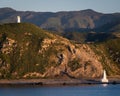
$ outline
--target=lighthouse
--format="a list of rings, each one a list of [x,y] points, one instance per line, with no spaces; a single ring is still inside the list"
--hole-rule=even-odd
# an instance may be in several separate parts
[[[109,82],[106,75],[106,71],[104,69],[103,74],[103,78],[101,80],[102,83],[108,83]]]
[[[17,16],[17,23],[21,23],[21,19],[20,16]]]

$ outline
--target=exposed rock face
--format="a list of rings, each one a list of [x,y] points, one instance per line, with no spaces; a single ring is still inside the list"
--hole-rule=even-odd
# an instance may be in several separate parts
[[[72,78],[90,78],[99,77],[102,75],[103,67],[103,62],[100,61],[101,57],[97,54],[91,48],[89,44],[76,44],[73,42],[69,41],[69,40],[59,36],[51,34],[38,28],[38,27],[28,24],[21,24],[19,25],[13,24],[11,29],[11,26],[12,25],[5,25],[5,28],[10,27],[10,29],[8,29],[13,31],[7,32],[5,34],[5,36],[2,35],[4,32],[3,27],[1,27],[1,30],[3,30],[0,34],[0,54],[1,52],[0,59],[0,78],[18,78],[16,79],[23,78],[63,78],[67,77]],[[19,28],[20,32],[19,33],[15,33]],[[21,29],[25,27],[27,29]],[[20,40],[19,37],[23,37]],[[13,27],[14,26],[15,29],[12,29]],[[15,28],[16,25],[17,28]]]
[[[8,38],[6,38],[6,40],[2,46],[2,50],[1,48],[2,53],[7,54],[8,54],[13,50],[15,50],[13,49],[17,46],[15,40]]]
[[[58,65],[59,66],[52,66],[49,68],[47,70],[43,75],[43,77],[45,76],[49,77],[53,77],[58,76],[58,77],[63,74],[66,74],[72,77],[78,78],[83,77],[97,77],[101,76],[103,68],[102,69],[102,65],[100,61],[99,63],[99,59],[98,57],[90,48],[87,44],[80,44],[74,45],[72,44],[68,41],[65,42],[65,41],[60,42],[58,39],[53,40],[47,39],[48,40],[44,40],[43,42],[42,51],[43,49],[47,50],[47,46],[48,48],[52,45],[51,44],[55,43],[54,44],[58,42],[59,41],[59,45],[55,46],[54,46],[57,50],[58,52],[56,56],[53,56],[53,58],[51,58],[51,61],[54,57],[54,60]],[[74,68],[75,65],[76,67],[73,71],[72,68]],[[69,64],[70,62],[74,62],[70,65]],[[75,62],[79,64],[76,66]],[[76,62],[73,60],[77,60]],[[61,43],[63,44],[60,45],[60,43]],[[59,51],[62,50],[61,52]]]
[[[38,52],[40,54],[44,55],[44,52],[49,51],[47,50],[51,47],[54,47],[54,51],[55,50],[58,52],[55,54],[50,54],[49,61],[47,62],[54,62],[58,65],[54,66],[50,66],[45,68],[47,70],[43,73],[36,72],[36,70],[33,71],[35,72],[28,72],[23,75],[23,78],[33,77],[48,77],[53,78],[57,76],[58,77],[63,75],[64,74],[68,75],[69,76],[77,78],[88,77],[97,77],[101,76],[102,70],[102,65],[98,60],[97,56],[95,54],[90,48],[88,45],[84,44],[75,45],[70,43],[68,40],[62,38],[49,39],[48,38],[43,40],[42,45]],[[15,47],[19,47],[16,45],[19,45],[16,40],[8,38],[6,38],[6,40],[3,44],[2,49],[1,47],[1,52],[4,54],[12,54],[13,50],[16,51]],[[23,47],[21,47],[20,52],[22,52],[20,56],[23,56],[25,50],[29,49],[23,49]],[[26,47],[30,47],[28,45],[30,44],[29,41],[26,45]],[[0,63],[4,63],[3,62],[2,58]],[[18,75],[17,71],[14,75]],[[70,64],[72,65],[69,65],[70,61],[71,62],[74,62]],[[41,67],[39,65],[39,64],[35,66]],[[78,65],[77,66],[74,64],[78,63]],[[73,71],[72,67],[73,68],[75,69]],[[77,60],[76,62],[73,60]],[[8,64],[9,66],[11,65],[9,64]],[[74,68],[75,65],[76,68]],[[61,41],[59,40],[61,39]],[[40,63],[39,61],[38,63]],[[6,68],[7,70],[7,67]]]
[[[48,70],[47,73],[48,75],[52,74],[53,75],[58,75],[62,72],[63,72],[70,75],[70,76],[75,77],[97,77],[101,76],[102,70],[102,66],[100,62],[99,62],[97,57],[94,53],[89,47],[88,45],[76,45],[80,47],[78,48],[74,48],[74,49],[72,48],[70,47],[72,51],[68,50],[69,51],[65,53],[61,53],[61,57],[59,59],[63,61],[59,63],[62,63],[58,66],[53,68],[53,67]],[[72,71],[70,67],[68,66],[70,61],[73,61],[74,59],[78,59],[78,62],[75,62],[79,64],[78,67],[79,65],[81,66],[75,69],[77,70]],[[74,50],[75,52],[76,53],[71,52]],[[70,65],[73,66],[75,65]]]

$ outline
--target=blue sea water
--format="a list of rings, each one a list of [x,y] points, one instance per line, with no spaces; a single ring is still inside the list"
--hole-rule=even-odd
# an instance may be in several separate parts
[[[45,87],[41,86],[30,86],[24,87],[26,86],[22,87],[0,87],[0,96],[120,96],[120,86],[119,84],[115,85],[111,85],[111,84],[106,86],[100,85],[86,85],[82,86],[84,85],[76,86],[52,86],[54,87],[50,86],[45,86],[47,87],[43,86]]]

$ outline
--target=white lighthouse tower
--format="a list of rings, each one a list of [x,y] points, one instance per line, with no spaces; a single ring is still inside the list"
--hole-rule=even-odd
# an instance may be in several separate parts
[[[110,81],[107,79],[106,72],[104,69],[103,74],[103,78],[101,80],[102,83],[108,83]]]
[[[17,23],[21,23],[21,19],[20,16],[17,16]]]

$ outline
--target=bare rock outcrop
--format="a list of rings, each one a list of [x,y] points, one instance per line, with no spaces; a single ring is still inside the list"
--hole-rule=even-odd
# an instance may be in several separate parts
[[[67,45],[64,51],[58,54],[56,59],[58,59],[59,66],[53,67],[53,66],[47,69],[47,71],[46,71],[44,76],[51,77],[59,76],[58,77],[62,74],[61,73],[67,74],[72,77],[78,78],[87,77],[100,77],[102,73],[102,69],[103,70],[101,62],[100,62],[98,57],[97,56],[87,44],[83,44],[72,46],[74,45],[68,44]],[[75,70],[71,70],[72,66],[73,66],[74,69],[75,64],[76,65],[75,63],[78,63],[78,69],[77,66]],[[73,62],[73,63],[70,67],[69,64],[72,60]],[[74,63],[74,60],[77,59],[77,62]],[[74,47],[77,46],[77,48]]]

